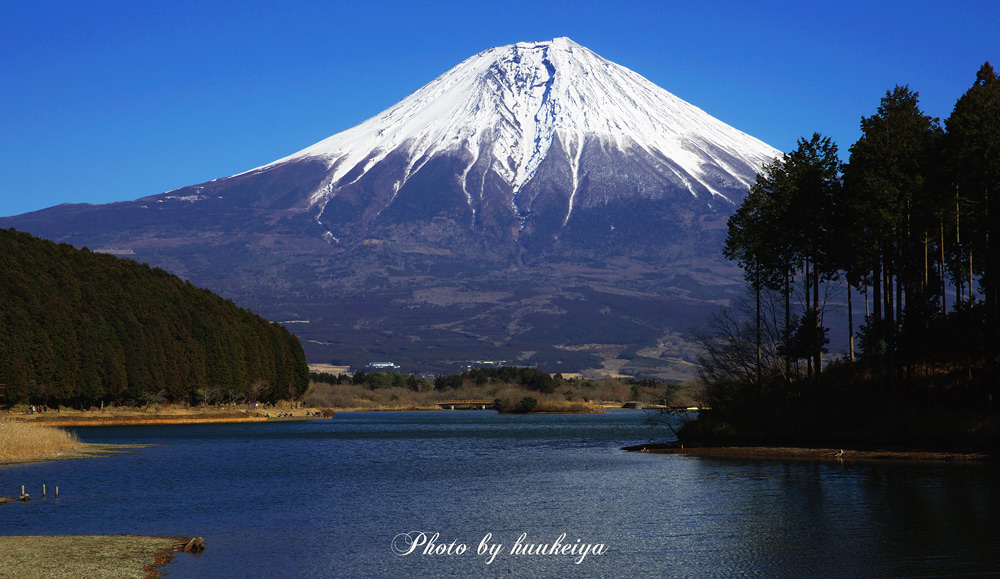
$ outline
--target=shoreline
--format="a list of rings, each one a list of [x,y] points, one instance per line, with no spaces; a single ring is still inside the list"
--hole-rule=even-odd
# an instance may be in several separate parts
[[[259,411],[252,415],[245,411],[208,412],[154,413],[108,412],[93,416],[98,413],[74,411],[62,413],[52,416],[45,415],[25,416],[7,416],[10,420],[23,424],[33,424],[63,428],[90,426],[124,426],[178,424],[245,423],[318,420],[331,417],[306,415],[304,411],[297,414],[290,412],[288,416],[261,416]]]
[[[123,453],[133,449],[146,448],[151,445],[139,444],[116,444],[94,443],[80,443],[80,447],[74,450],[44,455],[32,458],[6,459],[0,459],[0,467],[14,465],[29,464],[59,460],[66,460],[92,458],[101,458]]]
[[[0,414],[0,418],[23,424],[34,424],[64,428],[88,426],[123,426],[146,425],[273,422],[300,421],[330,419],[332,415],[321,415],[325,411],[334,413],[413,411],[461,411],[470,410],[499,412],[494,408],[445,408],[438,404],[425,405],[377,406],[356,406],[339,408],[317,407],[290,409],[242,410],[188,409],[141,411],[92,410],[88,411],[65,409],[58,413],[52,412],[32,415],[18,414]],[[627,408],[621,403],[599,403],[590,408],[579,410],[548,410],[532,411],[527,414],[590,414],[619,409],[635,410],[635,408]],[[657,409],[652,404],[637,410]],[[520,414],[516,412],[501,412],[501,414]],[[273,416],[262,416],[266,412]],[[274,416],[279,412],[284,416]]]
[[[91,418],[72,418],[52,420],[36,421],[24,420],[23,423],[65,428],[88,426],[122,426],[172,424],[226,423],[265,422],[269,419],[265,417],[208,417],[186,416],[168,417],[164,416],[153,418],[129,418],[123,417]]]
[[[624,451],[660,454],[676,454],[697,457],[733,459],[768,460],[800,460],[834,462],[873,462],[882,463],[893,462],[916,463],[982,464],[997,460],[994,455],[986,451],[956,450],[922,450],[882,447],[860,449],[825,447],[808,447],[756,445],[752,446],[720,445],[685,445],[675,442],[670,443],[653,443],[623,447]]]

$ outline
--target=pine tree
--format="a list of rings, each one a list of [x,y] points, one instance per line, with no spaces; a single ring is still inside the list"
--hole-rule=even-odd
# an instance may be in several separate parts
[[[862,137],[850,148],[850,159],[844,170],[845,193],[844,212],[852,232],[851,239],[855,254],[844,259],[851,278],[869,280],[874,290],[873,318],[866,321],[867,345],[886,344],[885,361],[891,395],[895,395],[894,387],[900,362],[899,338],[905,320],[926,325],[927,318],[920,320],[921,305],[937,295],[938,285],[927,284],[926,265],[931,228],[938,222],[934,217],[934,203],[928,187],[933,172],[932,155],[940,131],[937,120],[923,114],[918,107],[918,94],[907,87],[897,86],[882,98],[876,114],[861,120]],[[904,307],[910,308],[912,315],[904,316]]]
[[[825,336],[819,312],[819,288],[821,281],[832,279],[837,270],[833,247],[834,242],[829,225],[833,220],[834,202],[839,190],[839,162],[836,145],[828,138],[816,133],[809,140],[799,139],[797,148],[762,169],[744,202],[730,220],[724,255],[740,263],[756,295],[758,354],[760,350],[760,293],[764,288],[781,291],[785,299],[785,322],[783,351],[786,357],[786,375],[790,375],[793,352],[800,352],[793,344],[795,335]],[[805,318],[816,326],[805,331],[795,330],[791,303],[792,283],[798,273],[804,273],[806,310],[812,312]],[[807,367],[818,374],[822,366],[822,341],[817,338],[808,340]]]
[[[996,359],[1000,349],[1000,307],[997,269],[1000,265],[1000,77],[987,61],[978,71],[975,83],[957,102],[952,113],[945,122],[947,130],[945,150],[958,198],[968,200],[968,211],[964,231],[960,232],[961,239],[967,239],[971,256],[970,275],[979,275],[985,303],[986,323],[989,329],[987,349],[989,366],[994,392],[998,394]],[[972,284],[970,279],[970,298]]]

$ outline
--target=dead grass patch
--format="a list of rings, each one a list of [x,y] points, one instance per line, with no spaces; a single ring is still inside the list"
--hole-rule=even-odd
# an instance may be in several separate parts
[[[64,453],[81,451],[83,445],[76,436],[60,428],[0,419],[0,462],[13,462],[43,460],[57,457]]]

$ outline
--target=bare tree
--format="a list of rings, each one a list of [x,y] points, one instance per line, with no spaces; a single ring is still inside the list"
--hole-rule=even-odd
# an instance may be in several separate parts
[[[695,335],[702,349],[697,359],[699,364],[698,377],[703,384],[705,403],[713,408],[722,408],[735,403],[758,399],[766,395],[769,388],[790,383],[782,348],[784,337],[784,299],[780,292],[766,291],[760,293],[760,317],[757,316],[757,295],[743,296],[737,299],[731,307],[722,309],[710,318],[707,331]],[[758,350],[758,334],[761,338]]]
[[[265,380],[260,380],[253,382],[247,389],[247,397],[250,404],[256,403],[261,395],[267,392],[269,388],[269,383]]]
[[[144,392],[140,395],[144,406],[143,411],[145,412],[151,405],[163,403],[166,399],[164,389],[157,392],[148,391]]]

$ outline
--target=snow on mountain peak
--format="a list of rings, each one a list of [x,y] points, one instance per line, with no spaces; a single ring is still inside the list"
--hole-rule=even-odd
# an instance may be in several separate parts
[[[310,204],[321,203],[339,188],[358,179],[392,152],[402,152],[407,160],[403,179],[395,185],[397,191],[423,164],[439,153],[456,154],[469,163],[460,178],[467,198],[483,194],[464,182],[473,165],[484,162],[513,189],[513,210],[517,212],[517,195],[533,177],[558,137],[572,176],[567,221],[582,177],[581,156],[585,144],[593,141],[624,151],[638,149],[657,159],[667,159],[692,195],[702,188],[733,202],[718,189],[717,172],[724,171],[748,187],[754,170],[781,153],[775,149],[727,125],[626,68],[609,61],[564,36],[545,42],[525,42],[492,48],[472,56],[375,117],[258,170],[302,159],[323,160],[331,171],[325,183],[311,195]]]

